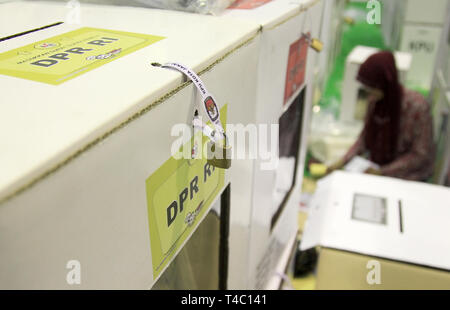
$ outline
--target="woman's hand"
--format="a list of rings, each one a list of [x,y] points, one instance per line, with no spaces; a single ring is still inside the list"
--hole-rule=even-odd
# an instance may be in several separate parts
[[[343,168],[345,164],[344,160],[340,160],[328,167],[323,164],[319,163],[312,163],[309,165],[309,169],[311,174],[314,178],[320,179],[330,174],[336,170]]]
[[[380,170],[374,168],[370,168],[365,171],[366,174],[375,175],[381,176],[382,174]]]
[[[342,169],[343,168],[345,164],[344,160],[340,159],[342,160],[339,160],[335,163],[327,168],[326,176],[327,175],[331,173],[336,170]]]

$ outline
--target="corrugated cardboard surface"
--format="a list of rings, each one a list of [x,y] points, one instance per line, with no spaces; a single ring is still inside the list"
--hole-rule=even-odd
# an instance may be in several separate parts
[[[326,248],[321,248],[317,274],[317,289],[324,290],[338,289],[347,290],[417,290],[450,289],[450,272],[436,269],[379,258],[367,256],[350,252],[342,251]],[[367,275],[373,269],[367,267],[368,262],[372,260],[380,262],[380,275],[381,283],[370,285],[367,280]]]

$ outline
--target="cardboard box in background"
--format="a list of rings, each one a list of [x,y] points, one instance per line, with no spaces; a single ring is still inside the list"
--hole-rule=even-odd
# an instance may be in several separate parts
[[[406,0],[398,0],[394,1],[390,0],[381,0],[382,4],[382,21],[381,26],[383,33],[384,41],[384,45],[394,50],[398,49],[401,34],[402,30],[402,24],[404,19],[404,15],[406,10]]]
[[[434,174],[431,182],[438,184],[446,184],[449,171],[450,145],[449,139],[450,135],[450,128],[449,123],[450,119],[450,97],[449,93],[450,87],[450,14],[447,14],[443,27],[440,41],[441,41],[437,54],[433,76],[433,81],[430,93],[428,99],[431,104],[434,127],[434,140],[437,146]],[[449,7],[450,10],[450,2]]]
[[[405,0],[405,11],[404,18],[405,22],[417,23],[434,24],[443,24],[446,17],[446,13],[448,8],[449,0],[436,0],[427,2],[419,0]]]
[[[242,230],[230,231],[230,265],[236,266],[234,270],[230,270],[229,283],[234,287],[242,288],[277,289],[281,279],[276,272],[283,272],[297,232],[297,217],[306,150],[306,142],[309,125],[315,68],[317,61],[317,53],[308,47],[308,42],[302,35],[309,33],[313,37],[318,37],[319,33],[324,0],[280,0],[269,2],[251,9],[229,9],[222,15],[239,20],[253,21],[261,25],[262,32],[258,66],[255,117],[256,124],[270,125],[280,123],[280,138],[289,140],[294,147],[290,150],[286,150],[286,145],[280,148],[280,158],[285,148],[288,159],[281,159],[278,167],[265,169],[264,165],[268,167],[270,163],[266,160],[259,159],[254,161],[252,185],[245,189],[252,202],[252,212],[247,214],[245,209],[241,209]],[[241,203],[242,197],[232,192],[232,204]],[[240,249],[245,250],[246,261],[240,260]],[[248,247],[243,247],[244,242]],[[269,140],[271,138],[267,130]]]
[[[428,289],[434,288],[450,289],[450,243],[446,238],[450,233],[448,222],[450,215],[448,204],[450,197],[450,189],[444,187],[389,178],[341,172],[336,172],[319,182],[311,207],[301,243],[302,251],[316,246],[321,246],[318,266],[317,287],[323,289]]]
[[[406,82],[406,86],[412,88],[424,90],[428,91],[431,86],[435,65],[436,58],[441,40],[442,26],[407,23],[403,27],[403,31],[400,46],[400,51],[410,53],[413,57],[411,67]]]
[[[407,86],[427,92],[430,90],[432,81],[436,70],[444,66],[438,58],[443,56],[438,53],[442,49],[442,45],[448,45],[448,36],[441,36],[442,33],[448,33],[448,14],[450,7],[450,1],[446,0],[440,0],[432,1],[428,3],[420,0],[405,0],[405,10],[403,26],[399,49],[413,54],[413,61],[411,69],[407,82]]]
[[[317,270],[317,282],[316,289],[321,290],[422,290],[446,290],[450,289],[450,275],[449,271],[436,269],[387,259],[327,248],[321,248]],[[375,273],[380,270],[379,285]]]

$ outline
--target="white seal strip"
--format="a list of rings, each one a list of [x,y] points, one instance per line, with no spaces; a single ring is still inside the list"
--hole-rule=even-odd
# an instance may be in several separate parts
[[[216,130],[214,130],[210,127],[202,122],[202,121],[198,115],[194,116],[193,123],[194,128],[201,129],[203,133],[207,136],[214,142],[220,141],[226,137],[223,127],[220,120],[220,114],[218,106],[212,94],[208,92],[204,84],[196,73],[185,66],[178,63],[167,63],[161,66],[163,68],[173,69],[180,72],[186,76],[191,80],[198,90],[202,97],[202,102],[203,110],[207,116],[210,121],[214,124]]]

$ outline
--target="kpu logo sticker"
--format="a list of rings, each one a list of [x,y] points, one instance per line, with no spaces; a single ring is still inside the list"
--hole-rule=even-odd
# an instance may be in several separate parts
[[[216,104],[211,96],[208,96],[204,102],[206,110],[212,122],[216,122],[219,117],[219,112]]]

